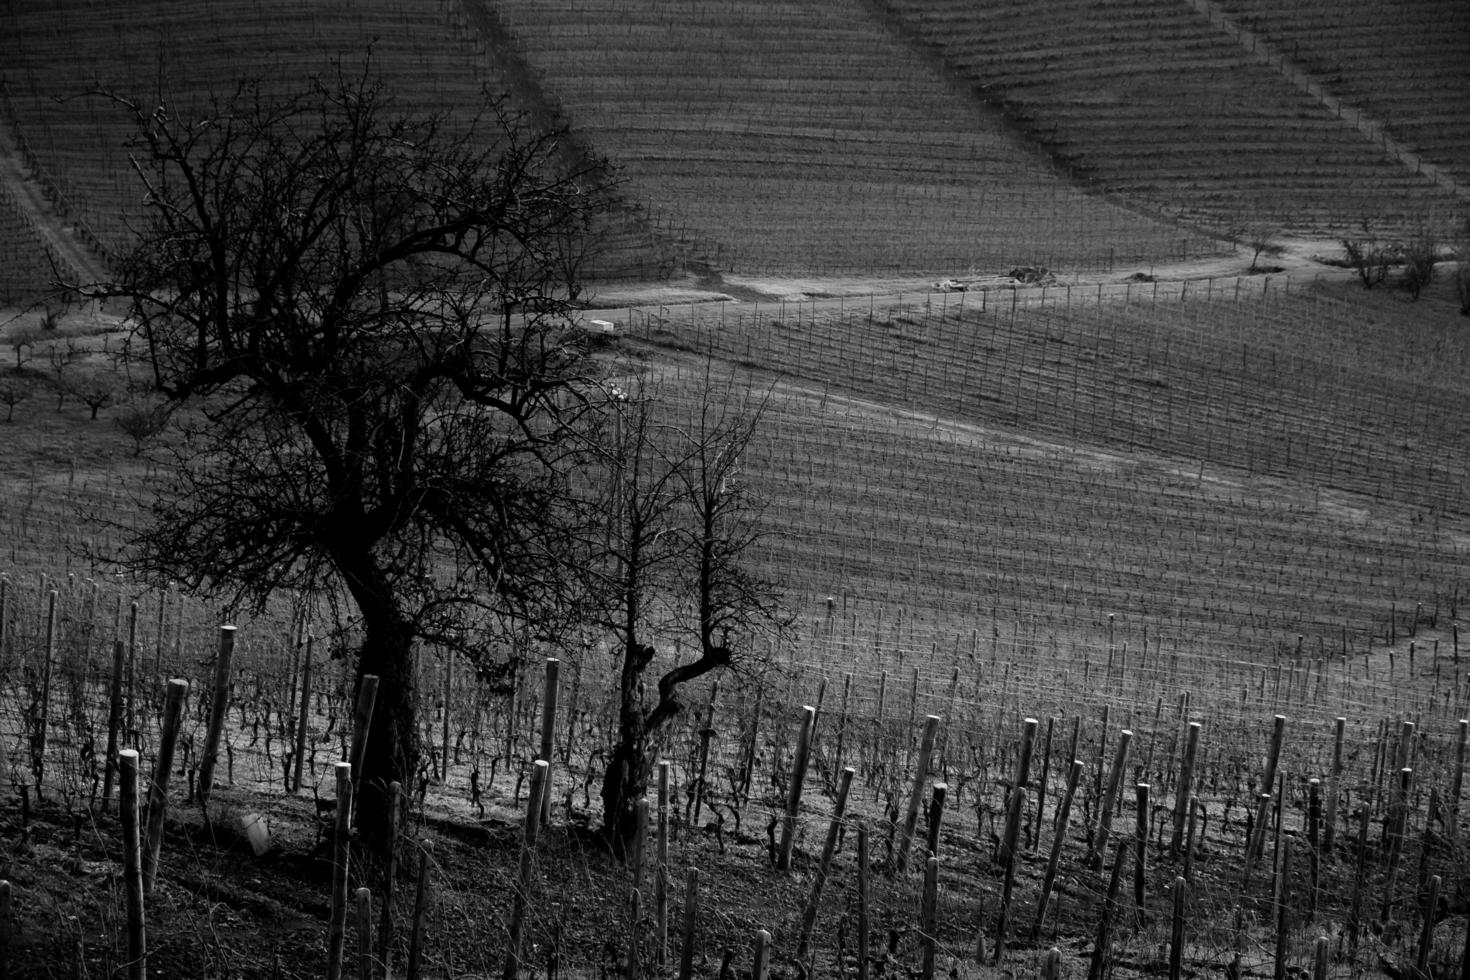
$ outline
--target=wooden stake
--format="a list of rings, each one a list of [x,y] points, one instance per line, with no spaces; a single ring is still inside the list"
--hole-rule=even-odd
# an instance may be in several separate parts
[[[1422,927],[1416,954],[1415,977],[1428,977],[1428,958],[1431,949],[1439,895],[1442,884],[1441,876],[1435,875],[1430,878],[1428,889],[1422,914]]]
[[[797,816],[799,811],[809,757],[815,721],[816,709],[812,706],[804,706],[801,728],[792,769],[786,810],[783,821],[781,842],[777,862],[777,869],[784,872],[790,870]]]
[[[369,888],[361,887],[356,890],[356,929],[358,949],[358,970],[359,980],[374,980],[374,962],[371,932],[371,894]]]
[[[542,795],[543,801],[541,819],[543,823],[550,823],[551,802],[554,794],[550,776],[549,765],[553,757],[554,741],[559,685],[559,671],[560,661],[555,658],[548,658],[545,663],[544,690],[542,709],[540,751],[538,758],[548,762],[547,783]]]
[[[124,857],[124,884],[126,900],[127,939],[128,951],[127,974],[128,980],[146,980],[147,973],[146,952],[146,933],[139,819],[139,755],[135,749],[123,749],[118,754],[120,782],[120,812]]]
[[[1460,719],[1458,739],[1456,744],[1455,763],[1448,808],[1447,831],[1451,840],[1456,840],[1458,835],[1460,804],[1466,766],[1467,744],[1470,740],[1470,719]]]
[[[868,961],[870,953],[870,923],[868,902],[869,890],[869,830],[867,822],[859,820],[857,828],[857,980],[868,980]]]
[[[293,759],[292,792],[299,793],[301,789],[304,762],[306,754],[308,727],[311,705],[311,682],[312,678],[314,637],[308,635],[306,639],[301,684],[301,693]]]
[[[1287,837],[1282,840],[1280,863],[1276,877],[1275,897],[1276,921],[1276,937],[1273,980],[1285,980],[1287,948],[1289,935],[1287,909],[1289,894],[1288,880],[1291,868],[1291,850],[1292,838]]]
[[[232,625],[221,625],[219,632],[219,639],[211,697],[211,710],[200,765],[198,780],[198,794],[201,805],[207,804],[209,794],[212,788],[217,755],[229,701],[232,653],[234,646],[236,627]]]
[[[927,715],[925,722],[914,782],[910,795],[903,826],[895,856],[895,872],[901,874],[905,871],[927,778],[940,720],[937,715]]]
[[[417,872],[414,909],[411,925],[409,951],[406,969],[406,980],[418,980],[422,955],[424,922],[427,908],[427,888],[432,852],[432,841],[425,840],[420,843],[420,859]]]
[[[1003,886],[996,935],[994,962],[998,963],[1002,960],[1007,943],[1008,922],[1015,875],[1015,867],[1021,817],[1026,808],[1028,793],[1024,787],[1016,786],[1011,791],[1001,852],[1001,860],[1003,868]]]
[[[1119,739],[1105,792],[1096,817],[1089,865],[1100,867],[1109,836],[1115,802],[1121,787],[1129,745],[1133,734],[1130,730],[1124,729],[1119,732]]]
[[[920,919],[921,966],[920,975],[923,980],[933,980],[937,946],[937,895],[938,859],[931,854],[926,860]]]
[[[1334,724],[1334,744],[1332,761],[1327,790],[1322,839],[1322,852],[1329,861],[1333,859],[1343,766],[1343,749],[1346,717],[1336,717]]]
[[[102,796],[102,808],[105,813],[110,804],[117,765],[116,763],[121,723],[123,719],[123,683],[125,648],[123,641],[119,639],[113,643],[113,660],[109,694],[109,710],[107,726],[107,745]]]
[[[1118,909],[1118,893],[1124,864],[1126,860],[1128,849],[1121,841],[1116,848],[1103,912],[1099,922],[1094,951],[1090,964],[1087,980],[1103,980],[1110,972],[1112,925]]]
[[[1172,906],[1169,966],[1169,980],[1182,980],[1182,960],[1184,941],[1186,880],[1182,877],[1175,877],[1172,888]]]
[[[752,970],[752,980],[767,980],[768,972],[771,935],[768,931],[761,929],[757,933],[754,945],[754,950]]]
[[[657,796],[657,807],[655,831],[655,949],[656,965],[661,968],[667,963],[668,909],[668,828],[669,806],[669,761],[663,760],[658,763]]]
[[[1037,912],[1032,931],[1033,942],[1039,937],[1058,870],[1072,803],[1076,793],[1084,763],[1074,758],[1071,765],[1061,805],[1058,811],[1050,853],[1037,906]]]
[[[521,963],[524,923],[528,908],[528,895],[532,883],[534,850],[541,821],[542,797],[546,787],[546,775],[549,765],[548,761],[539,759],[533,762],[530,791],[526,806],[518,876],[509,925],[509,936],[502,980],[516,980]]]
[[[800,963],[807,963],[810,941],[819,911],[821,895],[830,870],[854,772],[854,768],[848,767],[843,770],[839,779],[839,787],[822,853],[803,914],[796,959]]]
[[[1261,785],[1261,793],[1270,794],[1275,786],[1276,774],[1283,742],[1286,717],[1278,714],[1274,716],[1273,733],[1267,760],[1267,766]],[[1254,826],[1251,840],[1248,845],[1247,858],[1248,868],[1250,862],[1259,860],[1265,836],[1266,820],[1257,820]]]
[[[167,790],[173,764],[174,753],[188,682],[182,679],[175,678],[168,681],[162,734],[150,789],[147,825],[147,841],[143,859],[143,870],[145,895],[151,894],[155,884],[167,805]]]
[[[336,804],[333,848],[334,852],[332,876],[328,945],[327,980],[341,980],[345,951],[345,928],[347,915],[350,845],[350,817],[353,793],[352,766],[346,762],[337,762],[334,768],[336,779]]]
[[[1171,858],[1178,860],[1182,845],[1186,822],[1191,810],[1195,764],[1202,725],[1197,722],[1191,722],[1188,727],[1184,751],[1181,763],[1179,779],[1175,794],[1175,805],[1173,817],[1173,832],[1170,848]]]
[[[681,954],[679,970],[679,980],[692,980],[699,902],[699,872],[697,868],[691,867],[686,870],[686,881]]]

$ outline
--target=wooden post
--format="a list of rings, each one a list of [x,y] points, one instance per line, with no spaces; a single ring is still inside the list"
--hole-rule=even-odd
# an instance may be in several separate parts
[[[1467,742],[1470,742],[1470,719],[1460,719],[1458,740],[1456,746],[1455,763],[1448,806],[1447,831],[1451,840],[1457,839],[1459,823],[1460,803],[1463,786],[1467,752]]]
[[[932,854],[926,859],[920,918],[921,966],[920,975],[923,980],[933,980],[937,946],[937,895],[938,859]]]
[[[1313,958],[1313,964],[1311,980],[1327,980],[1328,974],[1330,939],[1326,936],[1320,936],[1314,941]]]
[[[394,930],[393,911],[394,886],[398,861],[398,823],[400,814],[401,782],[394,781],[389,784],[388,802],[389,814],[388,852],[382,882],[382,896],[378,943],[378,958],[382,965],[385,980],[391,976],[391,947]]]
[[[105,813],[110,804],[117,765],[116,761],[120,730],[123,718],[123,678],[125,654],[125,646],[120,638],[113,643],[113,660],[109,694],[109,708],[107,734],[107,745],[102,796],[102,808]]]
[[[1049,719],[1043,750],[1041,774],[1038,782],[1036,812],[1036,818],[1032,828],[1029,845],[1033,854],[1039,846],[1041,828],[1044,821],[1045,803],[1048,787],[1052,739],[1055,717]]]
[[[528,895],[532,880],[534,850],[541,821],[542,805],[541,797],[546,787],[545,776],[550,764],[545,760],[538,759],[533,762],[530,791],[523,828],[523,837],[517,883],[509,926],[509,936],[502,980],[516,980],[521,962],[525,918],[528,906]]]
[[[299,709],[295,742],[292,783],[292,792],[300,793],[307,744],[308,722],[311,705],[311,696],[312,662],[314,638],[308,634],[306,640]]]
[[[947,793],[947,783],[937,783],[932,787],[930,808],[928,812],[926,845],[927,853],[937,856],[944,809]]]
[[[838,791],[823,850],[803,914],[796,958],[799,963],[805,964],[808,959],[810,940],[818,914],[822,892],[829,873],[847,802],[850,786],[855,772],[853,768],[848,767],[843,770],[839,779]]]
[[[214,771],[229,700],[232,655],[235,641],[236,627],[232,625],[221,625],[211,696],[211,708],[204,746],[200,761],[198,792],[201,805],[206,804],[213,785]]]
[[[1416,953],[1415,977],[1428,977],[1428,959],[1431,948],[1439,894],[1442,884],[1441,876],[1435,875],[1430,878],[1429,885],[1422,914],[1422,927]]]
[[[699,872],[697,868],[691,867],[686,870],[686,882],[681,954],[679,970],[679,980],[691,980],[693,968],[699,901]]]
[[[1001,858],[1003,869],[1003,883],[993,962],[999,963],[1003,957],[1007,941],[1009,914],[1015,875],[1015,868],[1021,818],[1026,808],[1028,793],[1023,786],[1012,787],[1008,803],[1008,811],[1001,851]]]
[[[374,980],[374,961],[371,934],[371,893],[367,887],[359,887],[356,891],[356,929],[358,949],[358,968],[359,980]]]
[[[1115,801],[1120,790],[1130,742],[1133,732],[1125,729],[1120,731],[1111,771],[1108,777],[1107,788],[1103,795],[1095,821],[1092,846],[1089,862],[1093,867],[1100,867],[1110,832]]]
[[[347,913],[350,846],[350,818],[353,791],[352,766],[349,762],[337,762],[335,768],[337,803],[335,813],[331,899],[328,938],[327,980],[341,980],[345,950],[345,930]]]
[[[9,980],[10,975],[9,962],[9,948],[12,931],[12,886],[8,880],[0,879],[0,980]],[[4,599],[4,580],[0,580],[0,659],[3,659]]]
[[[1023,720],[1023,732],[1014,785],[1018,787],[1029,787],[1029,772],[1039,723],[1037,719],[1028,717]]]
[[[895,857],[895,872],[901,874],[905,871],[916,825],[940,720],[938,715],[927,715],[925,722],[914,783],[910,795],[906,814]]]
[[[1144,900],[1146,861],[1146,851],[1149,827],[1148,823],[1150,786],[1146,783],[1137,783],[1136,790],[1135,836],[1134,898],[1136,906],[1141,909],[1145,906]]]
[[[554,795],[549,766],[553,757],[555,728],[559,687],[559,673],[560,661],[555,658],[547,658],[545,665],[544,686],[542,709],[540,750],[538,757],[548,763],[546,777],[547,783],[543,791],[542,822],[550,824],[551,802]]]
[[[406,971],[406,980],[418,980],[423,946],[423,930],[427,907],[427,884],[432,857],[432,842],[424,839],[420,845],[420,859],[417,871],[415,890],[415,902],[411,925],[409,949]]]
[[[37,799],[41,799],[44,777],[49,717],[51,679],[55,654],[56,604],[58,593],[53,588],[48,594],[42,669],[39,714],[35,738],[32,744],[32,765]]]
[[[667,960],[668,912],[668,835],[669,799],[669,761],[661,760],[658,765],[655,862],[655,947],[656,965],[663,969]]]
[[[1071,807],[1080,780],[1083,764],[1080,760],[1073,759],[1062,801],[1058,812],[1050,854],[1045,872],[1034,925],[1032,931],[1033,942],[1039,937],[1048,905],[1048,901],[1054,886],[1067,829]]]
[[[1117,847],[1108,886],[1103,912],[1100,918],[1093,955],[1090,962],[1087,980],[1103,980],[1110,972],[1112,926],[1118,905],[1118,894],[1123,867],[1127,857],[1128,848],[1121,841]]]
[[[1179,858],[1183,841],[1186,822],[1190,812],[1193,789],[1193,778],[1199,740],[1202,730],[1201,723],[1191,722],[1188,727],[1184,751],[1181,763],[1179,779],[1176,789],[1173,819],[1173,832],[1170,848],[1171,857],[1175,860]]]
[[[124,857],[124,885],[126,898],[127,941],[128,947],[127,980],[147,980],[145,915],[139,820],[139,755],[135,749],[123,749],[118,754],[120,785],[120,812]]]
[[[783,821],[781,842],[777,860],[777,869],[784,872],[790,870],[797,816],[799,811],[811,746],[816,713],[815,706],[804,706],[801,728],[792,769],[786,810]]]
[[[175,677],[168,682],[161,740],[150,789],[147,826],[147,843],[143,858],[144,895],[151,894],[155,883],[167,804],[167,790],[173,764],[174,753],[188,682]]]
[[[1276,936],[1273,980],[1284,980],[1286,971],[1286,961],[1289,933],[1287,910],[1289,895],[1289,878],[1291,867],[1291,850],[1292,838],[1287,837],[1282,840],[1280,862],[1276,877],[1275,897],[1276,919]]]
[[[869,892],[869,831],[867,822],[860,820],[857,825],[857,894],[856,898],[857,912],[857,980],[868,980],[868,960],[870,953],[870,922],[868,902]]]
[[[1343,749],[1346,717],[1336,717],[1334,724],[1334,747],[1327,791],[1321,845],[1321,849],[1325,857],[1329,860],[1333,858],[1343,767]]]
[[[1283,742],[1286,717],[1278,714],[1274,716],[1273,731],[1265,772],[1261,785],[1261,793],[1270,794],[1275,786],[1276,774]],[[1252,862],[1259,860],[1265,836],[1266,820],[1260,819],[1255,822],[1246,857],[1248,873]]]
[[[1175,877],[1172,888],[1172,907],[1170,953],[1169,958],[1169,980],[1182,980],[1182,962],[1185,918],[1184,913],[1186,880],[1182,877]]]
[[[353,729],[349,760],[353,782],[351,795],[355,804],[357,796],[379,681],[378,675],[366,674],[361,677],[354,713]]]
[[[1039,972],[1040,980],[1061,980],[1061,950],[1054,946],[1044,954]]]
[[[754,945],[752,972],[752,980],[768,980],[768,972],[771,935],[768,931],[761,929],[757,933]]]

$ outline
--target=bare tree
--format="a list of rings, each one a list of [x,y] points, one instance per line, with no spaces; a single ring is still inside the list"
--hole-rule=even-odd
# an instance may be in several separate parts
[[[341,69],[284,98],[249,83],[190,116],[171,106],[105,93],[137,126],[133,157],[151,219],[112,282],[92,291],[127,298],[141,362],[181,429],[160,451],[168,465],[148,524],[120,557],[131,569],[254,606],[285,590],[323,591],[343,600],[357,636],[356,673],[381,678],[356,810],[367,843],[387,846],[389,782],[410,783],[417,766],[413,648],[420,640],[460,650],[491,673],[492,634],[555,612],[570,530],[582,518],[565,476],[583,450],[590,368],[569,304],[577,268],[561,259],[607,200],[608,174],[600,162],[569,162],[555,134],[536,132],[497,102],[475,123],[399,113],[367,64],[360,72]]]
[[[140,395],[135,395],[126,402],[114,420],[116,427],[133,441],[133,457],[140,456],[145,446],[166,429],[171,413],[169,402]]]
[[[649,749],[651,737],[681,711],[683,686],[718,669],[751,669],[759,659],[757,639],[785,631],[780,592],[751,569],[762,539],[762,502],[742,476],[742,459],[759,426],[764,404],[729,384],[715,385],[707,375],[691,419],[679,425],[639,386],[617,406],[609,455],[606,538],[598,559],[589,565],[595,572],[600,624],[615,637],[618,660],[618,725],[601,788],[605,836],[616,854],[625,855],[636,829],[636,804],[647,791],[652,766]],[[679,647],[694,651],[686,660],[678,661]]]
[[[1420,227],[1403,246],[1401,251],[1404,267],[1402,279],[1403,286],[1411,295],[1414,300],[1418,299],[1423,289],[1432,283],[1436,274],[1436,265],[1438,258],[1438,243],[1432,230],[1426,225]]]
[[[13,413],[16,406],[31,397],[34,391],[33,383],[19,375],[13,375],[8,377],[0,378],[0,403],[6,406],[7,411],[5,422],[9,423],[13,422]]]
[[[61,384],[71,396],[75,397],[89,408],[91,420],[95,421],[101,409],[109,406],[115,401],[117,390],[117,378],[113,373],[93,365],[82,365],[68,368],[61,378]]]
[[[1399,261],[1401,249],[1397,244],[1382,240],[1371,229],[1366,219],[1361,225],[1361,234],[1340,239],[1345,252],[1348,264],[1356,273],[1365,289],[1371,289],[1384,282],[1390,269]]]

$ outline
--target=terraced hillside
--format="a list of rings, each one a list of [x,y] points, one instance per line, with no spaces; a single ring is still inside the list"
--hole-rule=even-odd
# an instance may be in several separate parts
[[[1017,141],[999,116],[955,86],[879,22],[861,0],[791,0],[697,4],[649,0],[570,2],[499,0],[494,5],[573,124],[625,168],[634,189],[665,224],[717,267],[742,272],[948,271],[1029,263],[1094,267],[1151,257],[1210,247],[1192,236],[1124,211],[1055,172],[1047,158]]]
[[[882,0],[893,24],[925,47],[1032,138],[1043,144],[1077,176],[1160,210],[1191,220],[1227,225],[1262,222],[1306,232],[1327,231],[1357,219],[1410,224],[1460,209],[1459,203],[1289,81],[1278,68],[1264,64],[1192,4],[1171,0],[1136,0],[1101,4],[1083,0],[1049,0],[1043,7],[1017,0],[978,4],[962,0]],[[1367,86],[1418,96],[1412,46],[1379,51]],[[1404,14],[1396,4],[1381,14],[1396,23]],[[1386,110],[1402,103],[1396,94],[1384,100]],[[1437,119],[1434,110],[1410,115]]]
[[[281,0],[219,3],[161,0],[124,6],[87,0],[65,0],[43,6],[9,0],[0,6],[0,75],[6,83],[0,118],[20,150],[31,179],[44,186],[64,222],[81,221],[106,250],[127,242],[129,223],[139,218],[137,179],[130,169],[125,143],[130,134],[124,117],[102,99],[85,97],[86,92],[103,86],[125,95],[187,104],[214,91],[226,96],[239,79],[262,78],[268,91],[298,91],[312,73],[326,72],[334,56],[350,67],[361,63],[371,45],[373,62],[404,111],[445,112],[463,120],[490,111],[486,92],[510,94],[513,109],[527,113],[538,126],[557,123],[527,83],[522,63],[444,4],[425,7],[395,0],[354,3],[332,0],[292,3]],[[655,275],[667,253],[630,211],[604,230],[607,256],[600,270],[606,275]],[[587,151],[572,140],[568,153]]]
[[[1470,6],[1436,0],[1407,0],[1390,4],[1359,0],[1323,4],[1302,0],[1221,0],[1220,6],[1243,26],[1262,34],[1322,82],[1335,96],[1383,121],[1391,133],[1463,181],[1470,181]]]
[[[751,462],[751,476],[770,490],[774,523],[769,574],[790,586],[813,634],[825,635],[827,595],[841,603],[837,624],[869,679],[927,651],[998,652],[1041,697],[1058,665],[1076,672],[1089,648],[1094,663],[1111,615],[1135,651],[1160,670],[1183,658],[1202,671],[1238,672],[1237,679],[1294,652],[1359,653],[1406,634],[1416,616],[1449,615],[1465,598],[1467,439],[1470,422],[1462,397],[1470,359],[1461,319],[1446,296],[1409,304],[1341,282],[1274,284],[1232,280],[1155,294],[1146,285],[1128,297],[1051,291],[1045,303],[951,298],[839,310],[825,303],[707,311],[693,320],[636,321],[635,334],[665,348],[690,348],[773,374],[772,421]],[[1149,707],[1154,694],[1140,687],[1138,707]]]

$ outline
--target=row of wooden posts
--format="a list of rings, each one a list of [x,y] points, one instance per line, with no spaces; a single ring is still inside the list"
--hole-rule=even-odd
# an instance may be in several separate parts
[[[129,978],[144,978],[146,959],[144,900],[156,884],[169,777],[188,682],[176,679],[168,682],[161,741],[148,796],[146,827],[140,824],[137,750],[116,748],[114,725],[109,725],[109,760],[115,756],[119,779],[128,929]],[[550,810],[550,764],[557,703],[558,660],[547,660],[539,758],[534,760],[504,970],[504,980],[514,980],[522,966],[522,950],[538,833]],[[377,677],[366,676],[358,691],[350,758],[336,764],[337,797],[328,980],[342,977],[348,909],[349,832],[356,786],[376,694]],[[1020,829],[1032,786],[1030,770],[1037,739],[1038,721],[1026,718],[998,856],[1003,872],[1001,905],[993,955],[999,961],[1007,941]],[[1174,887],[1175,917],[1182,915],[1183,888],[1190,876],[1197,808],[1192,799],[1194,765],[1202,726],[1196,721],[1188,725],[1174,807],[1171,852],[1185,861]],[[845,814],[854,768],[841,771],[826,840],[803,911],[796,958],[805,961]],[[201,802],[207,804],[228,701],[234,626],[221,627],[210,714],[198,784]],[[776,857],[777,870],[790,871],[797,823],[817,719],[817,708],[804,707]],[[900,875],[908,865],[940,724],[937,714],[924,718],[916,774],[896,836],[892,867]],[[948,787],[934,784],[929,811],[921,929],[926,977],[933,972],[939,834]],[[667,942],[669,763],[659,764],[656,845],[655,925],[659,963],[663,964]],[[1101,870],[1120,793],[1132,732],[1121,731],[1105,788],[1091,827],[1088,865]],[[1117,845],[1097,948],[1104,951],[1127,852],[1136,853],[1136,887],[1141,894],[1149,786],[1138,784],[1139,833]],[[1056,829],[1045,871],[1032,936],[1038,935],[1055,885],[1065,832],[1084,763],[1073,759],[1056,816]],[[1390,814],[1390,890],[1407,817],[1411,769],[1404,765],[1413,729],[1406,721],[1400,735]],[[1338,719],[1325,815],[1314,779],[1309,836],[1316,845],[1318,820],[1323,818],[1323,844],[1330,853],[1335,828],[1345,720]],[[1247,887],[1263,848],[1273,794],[1261,792],[1245,854],[1243,887]],[[867,823],[858,821],[858,948],[867,951],[866,884],[869,871]],[[688,977],[698,905],[699,872],[691,867],[687,876],[681,977]],[[371,978],[370,892],[356,892],[359,974]],[[429,860],[427,844],[419,862],[418,899],[409,957],[409,977],[418,974],[423,895]],[[1455,836],[1466,751],[1466,723],[1462,720],[1446,827]],[[643,873],[642,843],[648,825],[649,801],[639,801],[639,834],[632,858],[634,922],[637,918]],[[1262,788],[1276,788],[1287,718],[1275,717]],[[386,877],[377,958],[385,961],[391,933],[392,865]],[[1284,840],[1275,883],[1280,890],[1290,860],[1290,838]],[[111,716],[119,711],[119,672],[115,663]],[[769,955],[769,933],[756,942],[759,960]],[[1,919],[8,929],[9,883],[1,891],[8,908]],[[865,956],[859,956],[859,980],[866,980]],[[105,806],[111,791],[110,767],[103,794]],[[1367,809],[1361,817],[1360,834],[1366,837]],[[636,935],[627,962],[636,964]],[[984,957],[983,936],[975,952]],[[1043,771],[1038,795],[1046,791]],[[1429,882],[1437,896],[1439,878]]]

